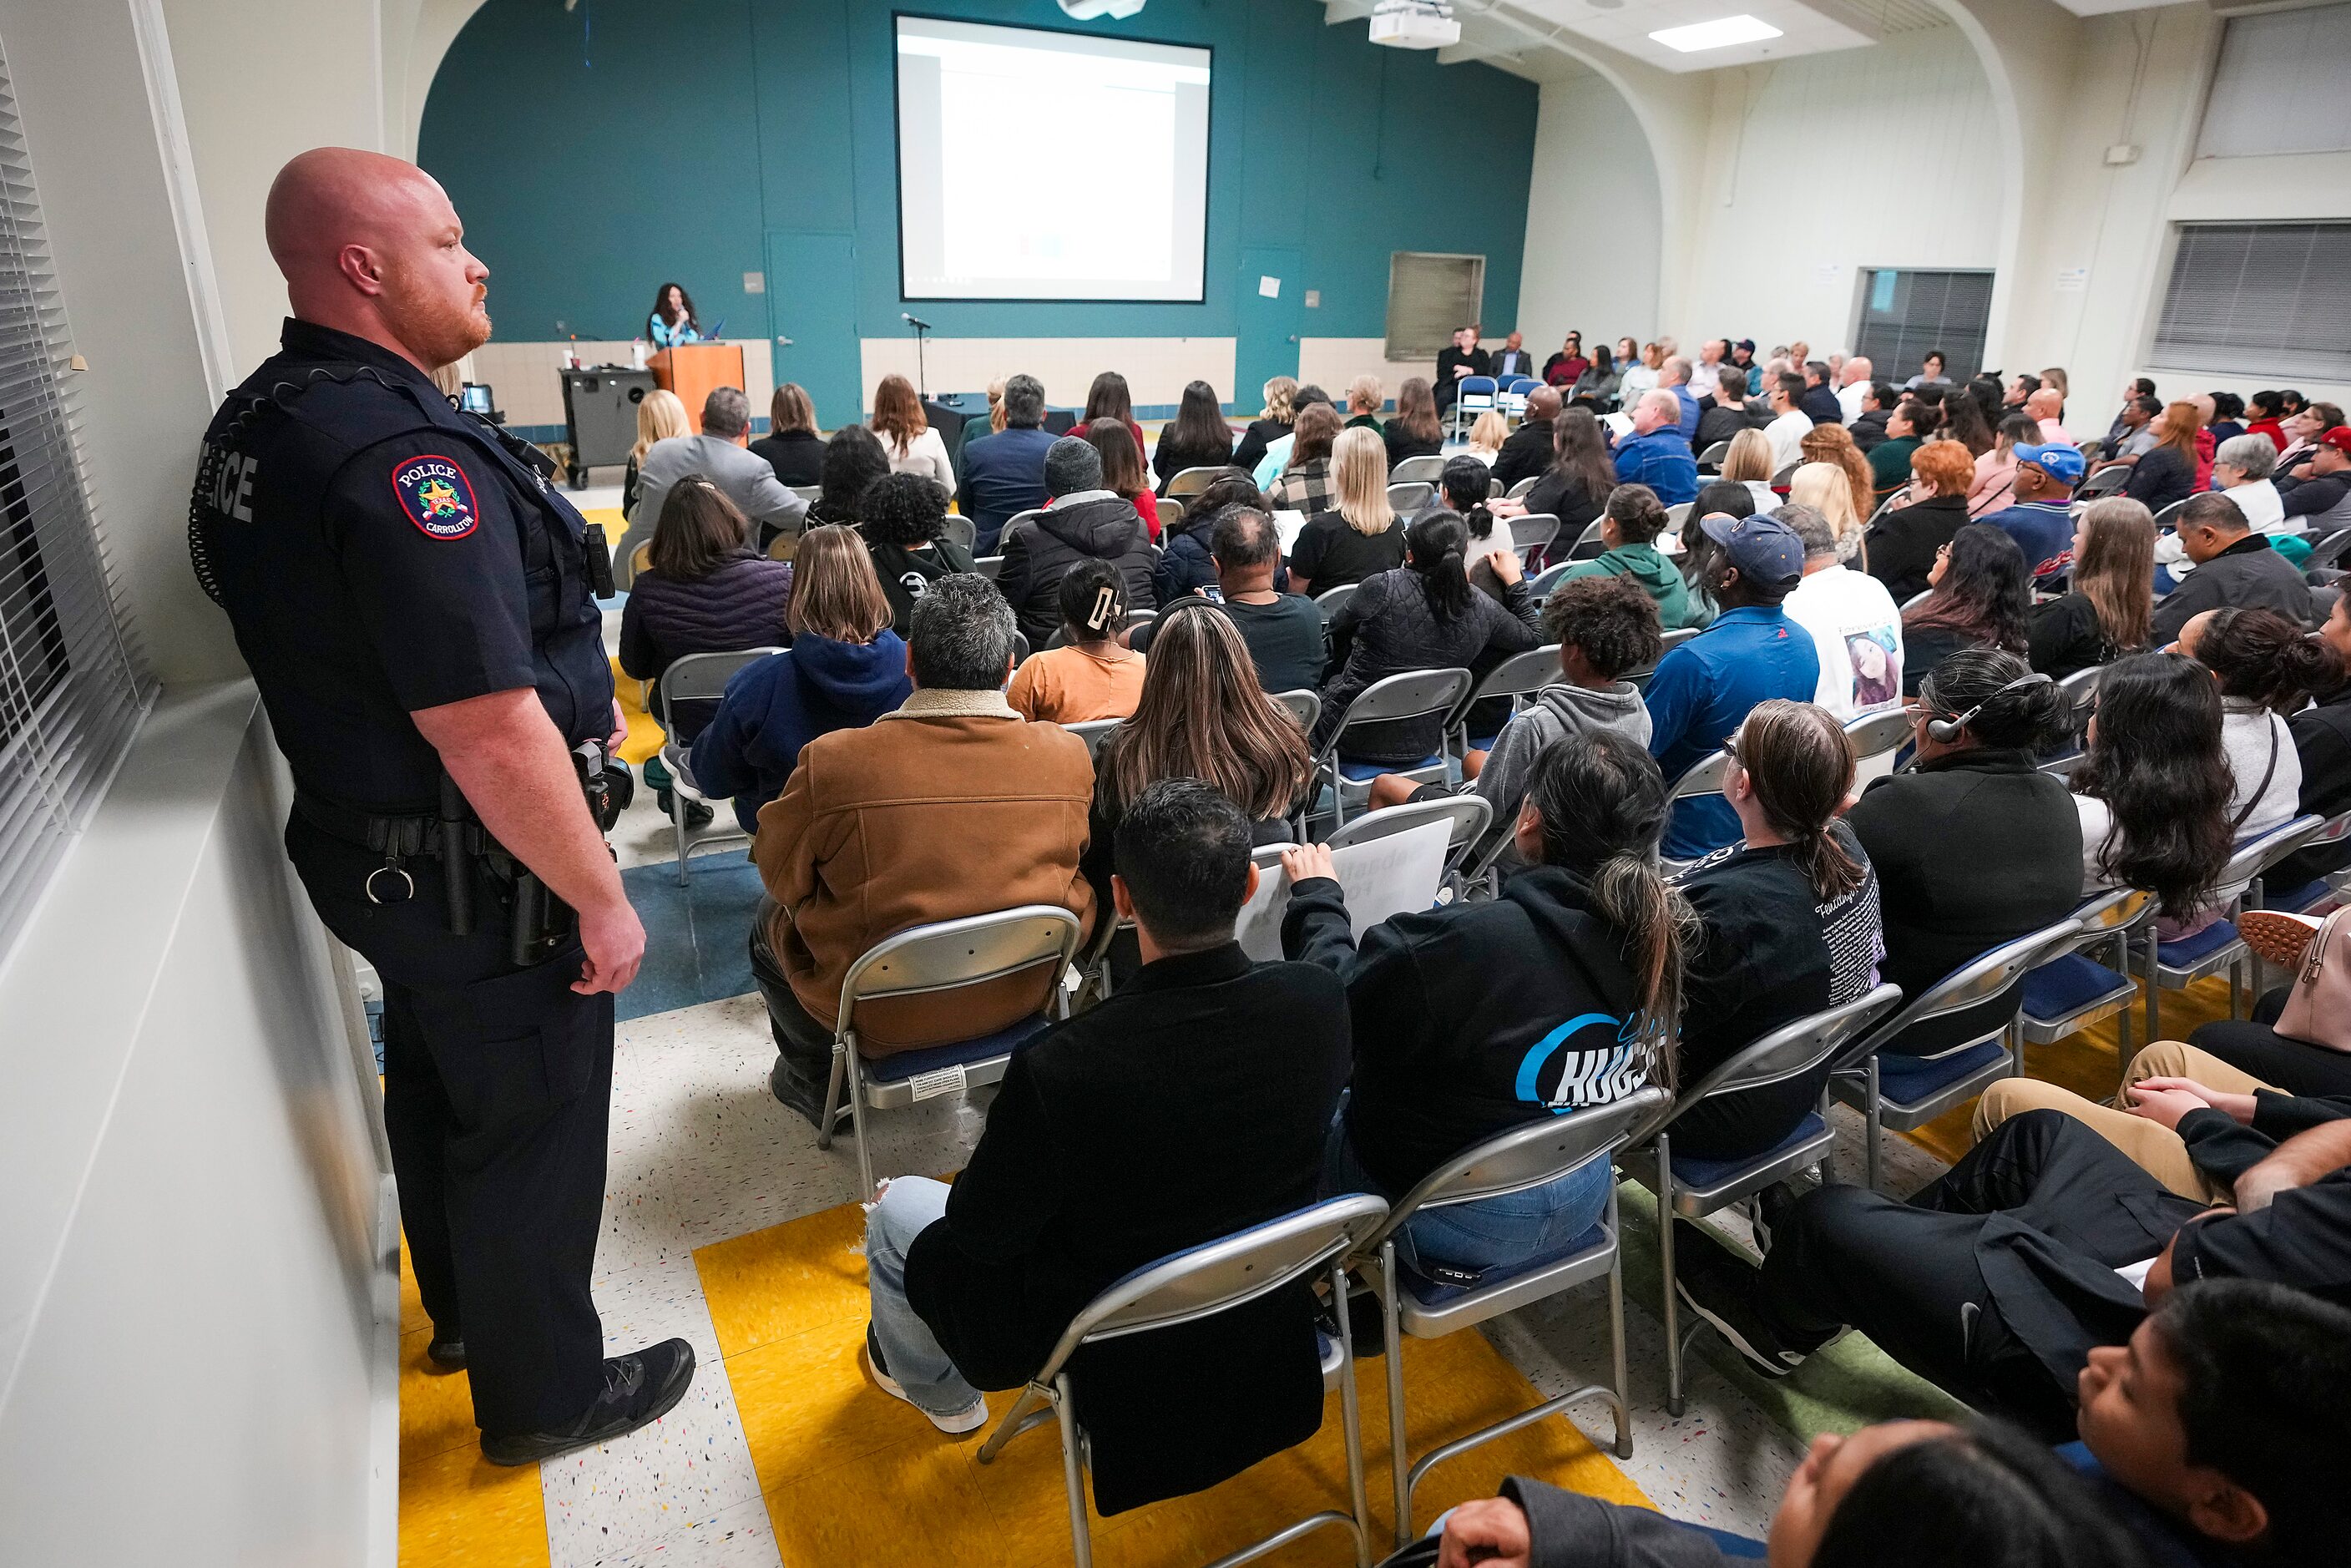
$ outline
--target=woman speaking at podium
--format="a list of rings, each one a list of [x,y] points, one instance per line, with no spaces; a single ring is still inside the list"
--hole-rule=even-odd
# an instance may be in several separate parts
[[[655,304],[648,317],[647,335],[656,350],[701,341],[703,334],[690,298],[679,283],[664,284],[658,292]]]

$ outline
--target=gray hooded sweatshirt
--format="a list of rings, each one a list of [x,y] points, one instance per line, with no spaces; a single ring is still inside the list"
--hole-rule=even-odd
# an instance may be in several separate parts
[[[1608,688],[1593,690],[1562,684],[1546,686],[1502,728],[1472,789],[1492,807],[1493,818],[1479,853],[1489,849],[1497,837],[1506,840],[1511,835],[1539,755],[1552,743],[1566,737],[1612,729],[1646,749],[1651,735],[1650,717],[1640,691],[1628,681],[1619,681]],[[1505,847],[1498,864],[1506,873],[1523,865],[1514,847]]]

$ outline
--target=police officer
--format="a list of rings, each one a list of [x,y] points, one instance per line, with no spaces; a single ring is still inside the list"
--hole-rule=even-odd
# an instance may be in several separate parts
[[[200,580],[230,616],[296,782],[287,850],[325,925],[377,968],[385,990],[385,1115],[413,1271],[433,1325],[430,1364],[467,1370],[485,1457],[518,1465],[632,1431],[674,1407],[693,1378],[693,1352],[682,1338],[608,1360],[590,1282],[603,1197],[615,997],[634,977],[644,943],[597,820],[615,783],[605,756],[621,726],[590,586],[603,547],[516,440],[451,404],[428,378],[489,338],[485,267],[468,253],[446,193],[413,164],[372,153],[320,148],[288,162],[267,197],[267,238],[292,301],[280,350],[229,396],[209,427],[192,508],[191,546]]]

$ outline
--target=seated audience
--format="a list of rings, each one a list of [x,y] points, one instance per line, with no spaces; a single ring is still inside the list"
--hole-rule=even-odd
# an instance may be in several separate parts
[[[747,665],[729,679],[716,715],[692,743],[694,781],[712,799],[731,797],[738,822],[747,832],[757,833],[758,810],[782,792],[805,747],[820,735],[868,725],[902,704],[913,689],[906,672],[906,645],[891,627],[884,589],[854,530],[829,524],[809,530],[790,568],[790,593],[785,613],[791,645],[785,651]],[[939,488],[919,476],[904,475],[884,483]]]
[[[808,504],[778,482],[768,463],[747,451],[749,423],[747,400],[739,389],[722,387],[712,390],[703,409],[701,434],[679,434],[655,443],[640,462],[636,509],[628,516],[639,526],[660,518],[670,488],[687,476],[699,476],[711,482],[737,509],[768,531],[797,532],[810,513]]]
[[[1702,517],[1696,533],[1710,542],[1698,582],[1721,611],[1706,631],[1664,653],[1645,694],[1653,726],[1649,747],[1669,779],[1677,779],[1716,751],[1758,703],[1776,696],[1808,702],[1819,685],[1819,660],[1811,636],[1782,608],[1802,578],[1805,548],[1796,535],[1774,518],[1759,516],[1740,520],[1718,513]],[[1675,801],[1663,852],[1675,861],[1695,860],[1738,841],[1738,815],[1719,794]]]
[[[1262,386],[1264,404],[1260,416],[1249,423],[1230,459],[1233,466],[1253,471],[1266,457],[1270,443],[1291,434],[1299,383],[1290,376],[1275,376]]]
[[[1486,464],[1464,453],[1447,461],[1438,479],[1437,494],[1429,505],[1461,517],[1468,535],[1467,555],[1473,584],[1499,599],[1500,589],[1489,559],[1503,553],[1514,553],[1517,548],[1510,523],[1497,516],[1488,502],[1490,488]]]
[[[2127,398],[2104,441],[2086,444],[2085,456],[2095,458],[2095,467],[2105,467],[2116,464],[2133,465],[2157,444],[2160,434],[2153,426],[2163,412],[2163,402],[2150,393],[2136,393]]]
[[[1694,442],[1702,411],[1698,398],[1690,386],[1692,365],[1687,359],[1675,355],[1667,358],[1660,370],[1659,390],[1672,393],[1681,413],[1677,428],[1686,444]]]
[[[1192,381],[1184,387],[1176,417],[1160,429],[1151,465],[1159,480],[1158,494],[1166,496],[1170,483],[1179,474],[1193,467],[1224,468],[1232,462],[1234,442],[1215,389],[1205,382]]]
[[[902,639],[908,630],[914,605],[935,579],[975,570],[972,556],[958,544],[943,538],[949,493],[937,483],[914,474],[892,474],[875,482],[860,506],[862,533],[890,609],[893,627]]]
[[[1269,489],[1280,476],[1291,465],[1296,417],[1311,405],[1332,406],[1332,400],[1321,387],[1310,383],[1300,386],[1291,397],[1291,432],[1272,437],[1267,444],[1265,453],[1254,467],[1252,474],[1260,490]],[[1333,434],[1339,425],[1333,421]]]
[[[2343,411],[2338,404],[2325,402],[2309,403],[2282,423],[2283,433],[2289,437],[2287,445],[2278,454],[2276,468],[2280,474],[2300,476],[2316,455],[2325,433],[2343,423]]]
[[[865,1222],[871,1316],[864,1350],[876,1383],[950,1435],[977,1430],[988,1418],[981,1389],[1015,1389],[1036,1374],[1074,1316],[1105,1288],[1143,1265],[1278,1218],[1313,1202],[1327,1127],[1349,1070],[1349,1033],[1341,989],[1327,971],[1301,964],[1253,965],[1232,937],[1236,916],[1258,882],[1242,811],[1196,779],[1155,783],[1131,804],[1116,832],[1114,901],[1135,922],[1144,967],[1113,997],[1025,1044],[1010,1060],[978,1144],[954,1186],[915,1176],[888,1181]],[[1197,1324],[1089,1348],[1071,1373],[1085,1401],[1095,1503],[1107,1513],[1204,1488],[1296,1441],[1322,1421],[1322,1383],[1312,1330],[1315,1293],[1302,1282]],[[1195,1361],[1217,1372],[1169,1410],[1165,1377]]]
[[[1499,459],[1511,434],[1508,420],[1497,410],[1488,410],[1478,417],[1468,432],[1467,446],[1458,455],[1474,458],[1489,470]],[[1548,433],[1544,433],[1543,439],[1547,453],[1550,440]]]
[[[986,419],[967,418],[957,435],[953,455],[959,479],[967,470],[967,456],[971,446],[978,438],[1003,432],[1007,427],[1003,399],[1006,382],[1004,377],[991,380],[987,389],[987,414]]]
[[[1103,486],[1135,508],[1144,523],[1150,538],[1156,544],[1163,538],[1157,499],[1144,465],[1141,445],[1127,422],[1106,418],[1087,423],[1071,431],[1092,444],[1101,457],[1104,473]]]
[[[1820,513],[1832,530],[1837,559],[1859,560],[1863,557],[1862,543],[1866,514],[1857,511],[1853,501],[1849,477],[1838,464],[1809,460],[1799,466],[1791,477],[1788,500],[1773,509],[1782,515],[1788,506],[1802,506]],[[1837,428],[1823,425],[1820,430]]]
[[[1875,481],[1866,458],[1855,444],[1849,431],[1840,423],[1817,424],[1799,444],[1803,463],[1833,465],[1844,476],[1848,488],[1845,509],[1854,517],[1851,527],[1852,550],[1857,552],[1861,532],[1875,506]],[[1840,527],[1840,538],[1845,537],[1845,526],[1839,512],[1828,511],[1831,519]]]
[[[1572,387],[1591,363],[1583,348],[1580,331],[1569,331],[1564,338],[1562,350],[1549,357],[1543,366],[1541,376],[1546,384],[1563,392]]]
[[[1803,376],[1790,371],[1767,377],[1765,390],[1771,419],[1762,428],[1769,448],[1772,475],[1802,461],[1801,438],[1814,426],[1813,417],[1800,406],[1804,390]]]
[[[1839,401],[1842,426],[1850,427],[1869,405],[1874,387],[1874,363],[1866,356],[1855,356],[1844,362],[1838,372],[1836,395]]]
[[[1814,705],[1775,699],[1757,705],[1726,745],[1731,758],[1722,793],[1740,820],[1741,839],[1675,879],[1698,921],[1699,936],[1688,946],[1678,1036],[1679,1087],[1685,1090],[1764,1035],[1796,1019],[1855,999],[1872,988],[1883,952],[1877,885],[1865,855],[1841,815],[1856,771],[1853,748],[1835,717]],[[1782,1144],[1813,1112],[1829,1077],[1825,1065],[1810,1073],[1700,1103],[1677,1120],[1670,1134],[1675,1155],[1703,1159],[1749,1159]]]
[[[1466,526],[1451,512],[1434,510],[1395,530],[1407,539],[1404,565],[1366,577],[1331,618],[1332,637],[1347,647],[1344,664],[1325,688],[1314,738],[1318,751],[1338,730],[1348,705],[1373,683],[1388,676],[1414,671],[1463,668],[1482,672],[1504,656],[1537,646],[1540,622],[1514,552],[1491,559],[1504,595],[1500,602],[1472,589],[1466,573]],[[1358,727],[1348,734],[1340,754],[1348,760],[1417,767],[1442,747],[1443,715]]]
[[[2001,530],[1980,523],[1963,526],[1939,551],[1928,578],[1930,589],[1925,600],[1902,612],[1906,653],[1903,674],[1904,695],[1912,696],[1945,659],[1965,648],[1991,646],[2022,656],[2029,649],[2028,627],[2032,605],[2031,579],[2014,539]]]
[[[1153,571],[1157,600],[1163,607],[1186,595],[1213,588],[1217,580],[1213,559],[1212,531],[1219,512],[1236,505],[1265,510],[1266,501],[1248,475],[1236,469],[1224,474],[1186,501],[1185,515],[1163,540],[1163,549]]]
[[[1375,431],[1343,430],[1332,446],[1332,508],[1309,517],[1291,550],[1289,567],[1293,591],[1309,595],[1363,580],[1378,572],[1397,567],[1404,558],[1404,525],[1389,507],[1388,473],[1384,444]]]
[[[1886,956],[1879,973],[1913,1000],[1942,977],[1994,947],[2047,926],[2069,914],[2081,900],[2082,844],[2077,810],[2063,780],[2036,768],[2035,752],[2063,735],[2066,707],[2054,685],[2011,653],[1984,645],[1953,653],[1925,682],[1912,705],[1916,767],[1871,782],[1846,817],[1879,877]],[[1980,1035],[2014,1011],[2013,991],[1957,1014],[1907,1031],[1887,1048],[1900,1054],[1931,1056]],[[1935,719],[1959,726],[1953,738],[1940,740],[1928,727]]]
[[[1331,511],[1336,504],[1337,491],[1332,461],[1336,442],[1343,430],[1338,412],[1327,402],[1311,403],[1299,409],[1286,465],[1270,483],[1259,478],[1270,509],[1301,512],[1310,518]]]
[[[1519,429],[1510,434],[1492,463],[1491,477],[1507,490],[1520,482],[1542,473],[1552,464],[1556,448],[1554,423],[1562,411],[1562,399],[1555,386],[1539,387],[1529,394],[1525,413]]]
[[[1793,499],[1774,515],[1799,538],[1804,550],[1803,577],[1783,602],[1784,614],[1811,634],[1819,662],[1819,680],[1811,700],[1841,722],[1899,700],[1904,692],[1905,646],[1902,617],[1882,582],[1847,567],[1838,559],[1841,541],[1822,511]],[[1821,468],[1825,465],[1807,465],[1798,476]]]
[[[2060,679],[2149,647],[2156,531],[2150,516],[2141,504],[2117,496],[2093,501],[2078,519],[2067,593],[2035,608],[2028,631],[2028,657],[2033,669]]]
[[[2224,495],[2207,494],[2193,497],[2174,517],[2178,545],[2192,570],[2155,607],[2150,635],[2158,645],[2177,640],[2190,619],[2205,611],[2226,607],[2268,609],[2304,627],[2316,621],[2311,592],[2299,571],[2272,547],[2269,537],[2252,531],[2243,513]]]
[[[1720,481],[1740,485],[1748,493],[1753,511],[1767,512],[1776,507],[1780,499],[1771,484],[1777,471],[1771,444],[1764,431],[1751,428],[1734,436],[1719,474]]]
[[[1365,428],[1379,435],[1384,426],[1377,414],[1385,402],[1384,389],[1378,377],[1364,375],[1354,378],[1346,390],[1346,412],[1345,429]]]
[[[1018,373],[1006,379],[1000,407],[1003,423],[999,431],[971,441],[965,449],[958,494],[959,511],[974,520],[976,554],[996,554],[1006,524],[1017,514],[1042,507],[1048,499],[1043,473],[1045,455],[1057,438],[1044,430],[1045,393],[1041,382],[1032,376]]]
[[[913,926],[1033,904],[1068,907],[1090,928],[1095,911],[1092,892],[1080,873],[1093,773],[1083,740],[1055,726],[1029,724],[1003,701],[1016,628],[1011,610],[985,578],[963,574],[939,579],[915,606],[908,664],[914,689],[901,707],[869,725],[820,735],[807,744],[779,797],[761,810],[752,852],[769,900],[750,931],[750,958],[779,1052],[769,1083],[778,1101],[817,1123],[833,1057],[837,1009],[846,970],[875,943]],[[892,998],[860,1009],[859,1045],[872,1056],[974,1039],[1008,1027],[1043,1007],[1060,976],[1029,971],[938,997]]]
[[[1098,373],[1091,382],[1084,409],[1070,434],[1084,434],[1096,421],[1108,420],[1125,427],[1133,440],[1139,469],[1145,443],[1143,429],[1134,416],[1131,392],[1126,379],[1119,372],[1105,371]]]
[[[1816,360],[1802,362],[1799,373],[1802,389],[1796,405],[1815,425],[1832,423],[1842,425],[1844,416],[1827,362]]]
[[[2305,476],[2280,487],[2282,509],[2292,528],[2306,529],[2336,529],[2351,526],[2351,428],[2337,426],[2325,433],[2304,472]]]
[[[1886,423],[1884,439],[1872,447],[1867,454],[1872,476],[1875,502],[1881,505],[1894,493],[1910,482],[1912,455],[1932,436],[1932,425],[1924,406],[1907,399],[1891,411]]]
[[[1448,347],[1439,350],[1437,358],[1435,399],[1439,408],[1447,410],[1458,400],[1460,381],[1473,375],[1482,376],[1493,373],[1488,352],[1477,346],[1478,331],[1473,326],[1456,329]],[[1375,412],[1381,400],[1374,394],[1371,407]],[[1353,402],[1353,388],[1349,393]]]
[[[804,526],[840,525],[856,527],[862,524],[862,505],[876,483],[892,473],[885,450],[877,437],[862,425],[852,424],[838,429],[828,442],[820,474],[820,496],[809,508]]]
[[[1659,551],[1656,543],[1667,526],[1667,511],[1657,497],[1644,485],[1627,483],[1615,488],[1599,522],[1604,552],[1596,558],[1569,566],[1560,579],[1563,582],[1593,576],[1631,578],[1657,606],[1663,630],[1673,631],[1704,624],[1708,618],[1693,598],[1677,565]]]
[[[1284,953],[1338,972],[1346,986],[1355,1055],[1343,1116],[1332,1130],[1325,1190],[1374,1192],[1394,1200],[1462,1150],[1531,1121],[1615,1101],[1671,1077],[1668,1020],[1679,1013],[1683,910],[1655,868],[1667,792],[1654,760],[1624,736],[1604,730],[1541,752],[1512,831],[1528,868],[1507,880],[1498,900],[1455,903],[1386,919],[1355,940],[1328,848],[1313,844],[1283,853],[1291,897],[1283,923]],[[1556,1248],[1588,1231],[1605,1211],[1614,1176],[1604,1157],[1525,1193],[1426,1211],[1408,1221],[1397,1238],[1400,1259],[1420,1276],[1458,1284]]]
[[[1391,467],[1415,456],[1436,455],[1442,450],[1444,434],[1426,378],[1410,377],[1404,382],[1398,391],[1395,415],[1387,422],[1382,431]]]
[[[2008,480],[2010,505],[1976,513],[1978,522],[2001,528],[2016,542],[2036,583],[2062,577],[2072,565],[2074,526],[2070,506],[2074,486],[2083,479],[2085,465],[2077,448],[2022,442],[2012,447],[2013,468]]]
[[[2222,734],[2236,787],[2230,802],[2231,835],[2241,840],[2284,824],[2297,814],[2302,783],[2299,756],[2284,716],[2300,710],[2313,695],[2334,693],[2345,680],[2345,659],[2330,643],[2308,637],[2297,624],[2269,611],[2230,608],[2198,614],[2182,632],[2178,649],[2212,672],[2222,697]]]
[[[1615,478],[1619,483],[1646,485],[1667,506],[1694,500],[1698,487],[1696,464],[1688,444],[1678,429],[1679,407],[1670,390],[1658,389],[1643,396],[1633,411],[1632,434],[1614,444],[1611,454]]]
[[[2214,475],[2220,488],[2235,503],[2253,530],[2273,537],[2288,532],[2282,497],[2273,478],[2279,459],[2275,448],[2263,437],[2240,434],[2220,442],[2215,451]]]
[[[625,463],[622,487],[622,509],[625,517],[635,517],[640,493],[642,462],[657,442],[693,434],[683,403],[673,391],[656,389],[646,393],[638,405],[636,416],[637,439]]]
[[[1979,462],[1997,450],[1997,437],[1983,405],[1965,388],[1951,391],[1942,404],[1945,420],[1940,434],[1945,439],[1955,441],[1967,447],[1972,462]],[[1976,481],[1972,476],[1969,486],[1972,494]]]
[[[2140,501],[2155,513],[2196,493],[2197,436],[2201,427],[2194,404],[2183,401],[2171,402],[2147,427],[2156,435],[2153,443],[2135,462],[2121,494]]]
[[[1655,342],[1639,344],[1628,337],[1619,340],[1616,358],[1618,367],[1623,372],[1618,390],[1620,407],[1629,412],[1647,392],[1657,389],[1664,355],[1660,345]]]
[[[1718,369],[1716,384],[1710,388],[1701,384],[1698,391],[1711,399],[1710,406],[1702,407],[1693,447],[1701,456],[1715,446],[1731,441],[1742,431],[1756,428],[1756,411],[1747,401],[1747,373],[1734,365],[1725,364]]]
[[[1967,491],[1974,473],[1973,461],[1966,447],[1957,441],[1938,440],[1927,444],[1912,455],[1908,503],[1881,514],[1864,534],[1868,571],[1886,585],[1899,603],[1926,591],[1938,553],[1968,521]]]
[[[1848,423],[1847,429],[1857,449],[1866,457],[1888,438],[1887,425],[1899,404],[1899,394],[1886,382],[1872,382],[1860,389],[1857,416]]]
[[[1950,380],[1945,373],[1947,357],[1940,350],[1931,350],[1923,357],[1921,371],[1904,383],[1905,390],[1915,391],[1929,385],[1948,385]]]
[[[2247,397],[2244,418],[2248,433],[2264,434],[2282,453],[2288,442],[2283,432],[2282,422],[2287,412],[2281,393],[2274,391],[2261,391]]]
[[[1520,515],[1512,507],[1526,515],[1551,515],[1559,517],[1558,539],[1563,548],[1571,548],[1601,512],[1616,484],[1615,470],[1608,455],[1603,425],[1589,410],[1578,408],[1563,410],[1553,422],[1554,452],[1548,466],[1520,501],[1497,503],[1499,515]]]
[[[1058,645],[1034,653],[1017,667],[1005,696],[1009,706],[1027,719],[1071,725],[1103,719],[1123,719],[1133,713],[1144,676],[1145,656],[1120,643],[1127,615],[1124,583],[1117,568],[1099,559],[1076,561],[1060,580],[1057,595],[1062,622]]]
[[[2299,813],[2331,818],[2351,810],[2351,679],[2325,692],[2314,693],[2314,704],[2292,716],[2288,722],[2302,770]],[[2296,852],[2264,874],[2267,884],[2282,891],[2298,889],[2327,873],[2351,866],[2351,845],[2317,845]],[[2351,666],[2351,596],[2338,596],[2318,635],[2347,666]]]
[[[2207,907],[2233,844],[2230,820],[2235,780],[2223,739],[2222,698],[2208,670],[2178,653],[2148,653],[2119,660],[2101,676],[2096,711],[2089,723],[2085,756],[2072,779],[2083,834],[2085,897],[2123,886],[2152,893],[2173,918],[2185,920]]]
[[[1135,508],[1103,486],[1101,455],[1084,437],[1064,436],[1053,442],[1043,467],[1049,501],[1045,509],[1007,532],[997,585],[1018,616],[1020,630],[1033,650],[1042,649],[1061,622],[1059,590],[1061,578],[1081,560],[1110,561],[1122,573],[1130,606],[1156,607],[1153,578],[1155,562],[1148,535]]]
[[[1274,588],[1280,562],[1279,536],[1270,518],[1259,508],[1244,504],[1224,507],[1216,513],[1210,534],[1217,597],[1215,603],[1238,630],[1265,692],[1317,691],[1322,685],[1329,654],[1322,612],[1311,598]],[[1135,630],[1129,642],[1140,651],[1154,648],[1165,617]]]
[[[1595,411],[1604,412],[1614,406],[1621,393],[1622,374],[1609,346],[1600,345],[1593,348],[1591,363],[1574,380],[1568,393],[1570,403],[1580,402]]]
[[[2025,413],[2034,420],[2037,426],[2036,444],[2078,445],[2067,431],[2062,420],[2064,395],[2054,388],[2045,385],[2030,393],[2023,405]]]
[[[2210,394],[2214,404],[2214,417],[2207,425],[2217,443],[2222,443],[2247,433],[2243,421],[2245,402],[2241,397],[2227,392],[2216,392]]]
[[[955,483],[955,471],[942,436],[931,427],[913,384],[900,374],[883,376],[876,390],[870,428],[882,442],[892,473],[915,473],[945,486]]]
[[[788,486],[812,486],[820,484],[825,444],[817,428],[812,402],[805,390],[793,382],[778,384],[771,397],[769,433],[750,444],[748,450],[769,463],[778,481]]]
[[[1980,518],[2007,508],[2013,504],[2018,446],[2038,444],[2038,423],[2019,412],[2003,416],[1995,433],[1996,443],[1991,451],[1977,457],[1977,477],[1970,491],[1970,515]]]

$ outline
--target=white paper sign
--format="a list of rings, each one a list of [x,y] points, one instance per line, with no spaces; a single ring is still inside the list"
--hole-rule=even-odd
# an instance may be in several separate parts
[[[1353,932],[1358,942],[1372,926],[1399,913],[1430,908],[1440,888],[1450,834],[1449,823],[1438,821],[1332,852],[1333,867],[1346,901]],[[1243,908],[1237,922],[1236,937],[1252,961],[1273,961],[1282,958],[1281,929],[1290,898],[1288,876],[1278,870],[1261,875],[1257,894]]]
[[[2070,267],[2058,269],[2055,284],[2055,291],[2064,293],[2080,293],[2085,290],[2089,269],[2085,267]]]
[[[1278,298],[1280,291],[1280,281],[1277,277],[1260,275],[1258,290],[1261,297],[1269,298]]]
[[[1286,557],[1291,553],[1307,520],[1306,515],[1302,510],[1282,509],[1272,512],[1272,517],[1282,554]]]

